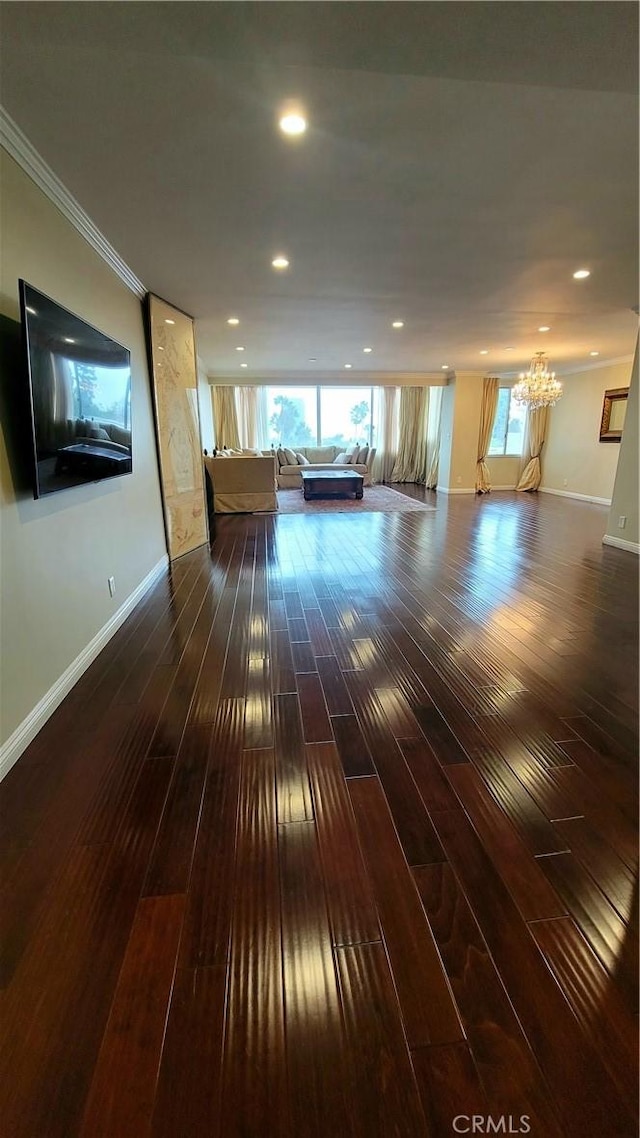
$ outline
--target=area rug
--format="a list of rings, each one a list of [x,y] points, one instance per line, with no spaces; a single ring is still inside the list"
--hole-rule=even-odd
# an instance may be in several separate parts
[[[277,495],[280,514],[329,513],[343,512],[350,513],[377,512],[389,513],[423,511],[435,512],[435,507],[411,498],[387,486],[378,485],[364,488],[363,500],[335,496],[331,497],[314,498],[306,502],[301,489],[291,489],[279,490]]]

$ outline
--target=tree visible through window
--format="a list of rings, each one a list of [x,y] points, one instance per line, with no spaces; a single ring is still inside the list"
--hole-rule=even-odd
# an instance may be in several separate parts
[[[356,444],[375,445],[375,431],[372,414],[373,390],[367,387],[292,387],[268,388],[268,411],[269,437],[272,444],[293,447],[334,445],[343,450]]]
[[[321,445],[334,445],[345,449],[357,443],[371,445],[372,417],[372,391],[368,388],[322,387],[320,393]]]
[[[272,442],[278,445],[297,447],[316,445],[317,435],[317,404],[315,388],[268,388],[268,399],[269,431]]]
[[[488,451],[488,456],[509,455],[518,456],[522,454],[526,416],[526,408],[514,400],[511,387],[500,387],[498,395],[498,401],[492,433]]]
[[[113,422],[125,427],[129,426],[130,412],[130,376],[129,369],[107,367],[68,360],[63,358],[62,364],[68,368],[71,381],[75,416],[79,418],[93,419],[99,422]]]

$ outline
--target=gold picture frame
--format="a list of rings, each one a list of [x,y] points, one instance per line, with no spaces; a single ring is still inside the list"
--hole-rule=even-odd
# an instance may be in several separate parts
[[[599,438],[599,442],[620,442],[622,438],[629,388],[624,388],[605,390],[604,397]]]

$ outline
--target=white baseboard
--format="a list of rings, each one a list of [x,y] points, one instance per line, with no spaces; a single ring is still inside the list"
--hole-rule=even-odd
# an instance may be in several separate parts
[[[449,488],[439,485],[436,488],[436,492],[450,495],[467,494],[475,494],[475,488]]]
[[[605,534],[602,539],[603,544],[622,549],[636,554],[640,554],[640,543],[628,541],[611,535]]]
[[[448,488],[441,486],[437,486],[437,492],[451,495],[460,494],[475,494],[476,492],[475,488]],[[491,491],[515,491],[515,487],[514,483],[509,485],[496,485],[491,487]]]
[[[168,565],[168,556],[164,555],[115,613],[69,666],[0,748],[0,781],[2,780],[78,680],[119,628],[138,602],[151,587]]]
[[[601,505],[611,506],[611,499],[607,498],[591,496],[568,491],[543,487],[539,487],[537,492],[561,496]]]

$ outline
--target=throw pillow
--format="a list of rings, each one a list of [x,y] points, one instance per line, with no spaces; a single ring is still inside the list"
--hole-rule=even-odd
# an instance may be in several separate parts
[[[366,465],[368,458],[369,450],[369,446],[364,446],[359,449],[356,461],[357,461],[357,464],[362,464]]]
[[[296,453],[292,449],[285,447],[284,452],[286,458],[286,462],[282,465],[287,465],[294,466],[298,464]]]
[[[357,461],[357,456],[359,449],[358,443],[353,446],[347,452],[347,460],[346,460],[348,464],[355,464]]]
[[[107,441],[111,441],[108,433],[102,428],[94,427],[89,431],[89,437],[96,440]]]
[[[336,453],[336,448],[332,446],[315,448],[305,447],[310,464],[330,464],[334,462]]]
[[[309,465],[309,461],[306,456],[299,452],[295,452],[296,459],[298,464],[303,466],[304,465]]]
[[[278,466],[280,467],[288,465],[287,459],[284,450],[281,448],[277,448],[277,456]]]
[[[333,464],[344,465],[349,463],[349,459],[347,453],[339,453],[333,461]]]

